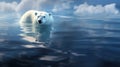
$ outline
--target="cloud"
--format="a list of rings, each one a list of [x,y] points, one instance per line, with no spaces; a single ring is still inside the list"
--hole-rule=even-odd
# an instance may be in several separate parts
[[[18,4],[17,2],[8,3],[4,2],[0,2],[0,12],[15,12],[15,9]]]
[[[96,16],[100,18],[100,17],[111,16],[113,17],[120,14],[118,8],[117,10],[116,5],[115,3],[107,4],[103,6],[104,5],[90,5],[86,3],[81,4],[79,5],[75,5],[75,1],[71,0],[22,0],[19,2],[14,1],[12,2],[0,2],[0,12],[12,12],[10,13],[14,12],[12,13],[16,12],[18,15],[19,13],[22,14],[28,10],[41,10],[48,11],[52,12],[57,15],[59,14],[60,15],[70,15],[70,16],[74,14],[74,15],[84,17],[82,16],[87,17],[96,17]]]
[[[20,3],[18,3],[15,1],[13,2],[9,2],[9,3],[2,1],[4,2],[0,2],[0,11],[3,12],[24,12],[28,10],[33,10],[31,9],[35,10],[39,10],[44,7],[40,6],[44,4],[48,1],[46,0],[34,0],[36,1],[32,0],[21,0]]]
[[[60,15],[54,15],[52,16],[63,18],[74,18],[72,16],[68,16]]]
[[[84,4],[80,4],[79,6],[75,6],[74,9],[75,9],[74,14],[78,16],[86,16],[84,17],[91,16],[100,17],[107,16],[111,16],[119,14],[119,10],[116,8],[116,4],[115,3],[104,5],[106,6],[99,5],[93,6],[95,5],[90,5],[86,3],[82,3]]]
[[[3,12],[14,12],[22,14],[28,10],[41,10],[50,11],[55,13],[60,12],[60,14],[64,13],[63,14],[66,12],[69,13],[70,11],[67,12],[67,9],[73,8],[74,7],[70,5],[75,1],[69,0],[70,1],[62,0],[21,0],[21,1],[17,3],[16,1],[12,2],[7,2],[3,1],[5,2],[0,2],[0,11]],[[61,12],[62,10],[63,12]]]
[[[72,8],[71,7],[71,3],[73,3],[73,1],[68,0],[70,1],[66,1],[62,0],[64,1],[57,1],[54,6],[52,10],[54,12],[62,11],[68,9]]]
[[[47,1],[45,0],[34,0],[36,1],[32,0],[21,0],[21,1],[18,5],[16,9],[17,12],[24,11],[22,12],[33,9],[36,10],[40,10],[41,8],[41,6],[39,5],[41,5],[45,2]]]

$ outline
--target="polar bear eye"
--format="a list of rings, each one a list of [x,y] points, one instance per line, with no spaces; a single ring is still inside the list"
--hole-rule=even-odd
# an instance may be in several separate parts
[[[50,16],[51,16],[50,12],[49,15]]]
[[[35,15],[37,15],[37,12],[35,12]]]

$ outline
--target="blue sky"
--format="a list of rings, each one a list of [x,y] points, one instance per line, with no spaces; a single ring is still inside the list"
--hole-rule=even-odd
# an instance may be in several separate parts
[[[120,0],[0,0],[0,8],[1,8],[0,12],[5,12],[9,13],[10,12],[12,13],[23,14],[25,11],[33,9],[36,10],[40,10],[49,12],[54,14],[55,15],[61,15],[70,16],[85,17],[93,17],[91,18],[97,17],[101,18],[102,17],[119,17],[120,13],[119,10],[120,12]]]

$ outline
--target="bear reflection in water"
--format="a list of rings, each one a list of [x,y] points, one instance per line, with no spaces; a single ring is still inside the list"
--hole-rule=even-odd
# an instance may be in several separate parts
[[[41,42],[45,42],[45,43],[49,41],[50,37],[51,30],[52,30],[53,16],[49,13],[42,11],[30,10],[26,12],[26,14],[25,12],[21,18],[19,24],[20,22],[20,27],[21,27],[24,34],[23,33],[24,36],[24,40],[26,37],[30,37],[34,39],[34,41]]]

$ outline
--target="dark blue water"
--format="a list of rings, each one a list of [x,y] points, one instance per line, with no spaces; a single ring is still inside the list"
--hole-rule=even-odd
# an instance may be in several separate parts
[[[119,46],[120,48],[120,23],[117,19],[117,21],[113,20],[99,20],[83,19],[79,19],[74,18],[70,19],[60,19],[63,21],[57,22],[56,21],[55,28],[56,28],[54,32],[53,33],[52,42],[51,46],[58,49],[65,51],[71,51],[71,57],[73,62],[73,66],[71,67],[119,67],[120,57],[120,51]]]
[[[70,63],[68,63],[68,66],[71,67],[120,67],[119,63],[120,63],[120,25],[120,20],[118,19],[99,20],[86,19],[72,18],[65,18],[55,17],[55,21],[53,26],[54,28],[54,30],[52,32],[52,36],[50,40],[51,44],[48,46],[51,48],[62,50],[64,52],[70,52]],[[8,18],[1,18],[0,21],[0,49],[9,48],[13,48],[17,49],[21,48],[25,48],[24,45],[32,44],[28,39],[28,41],[23,39],[25,37],[20,35],[24,33],[23,30],[22,32],[18,22],[20,18],[17,18],[13,16],[14,17]],[[26,34],[30,34],[32,33],[28,33]]]

